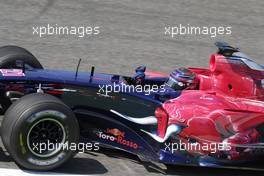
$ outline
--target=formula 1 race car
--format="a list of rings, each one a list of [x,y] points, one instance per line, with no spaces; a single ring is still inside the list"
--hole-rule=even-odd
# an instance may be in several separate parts
[[[217,42],[218,52],[211,55],[209,68],[178,68],[169,74],[147,71],[145,66],[139,66],[134,76],[96,73],[93,66],[90,72],[78,72],[79,63],[75,72],[51,70],[44,69],[39,62],[31,53],[24,49],[16,46],[0,47],[0,103],[4,116],[1,126],[1,133],[3,144],[17,164],[27,169],[42,170],[54,169],[67,161],[77,152],[80,141],[91,144],[89,148],[97,150],[101,147],[108,147],[125,151],[136,155],[144,161],[157,162],[168,164],[177,164],[214,167],[229,166],[241,166],[263,161],[264,145],[264,66],[258,64],[237,49],[223,42]]]

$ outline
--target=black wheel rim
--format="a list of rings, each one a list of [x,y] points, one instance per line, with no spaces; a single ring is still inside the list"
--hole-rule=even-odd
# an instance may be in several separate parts
[[[63,146],[65,142],[65,131],[64,127],[59,121],[54,119],[49,116],[49,118],[44,118],[34,123],[31,127],[28,133],[27,138],[27,144],[30,151],[35,155],[39,157],[49,157],[55,154],[60,151]]]

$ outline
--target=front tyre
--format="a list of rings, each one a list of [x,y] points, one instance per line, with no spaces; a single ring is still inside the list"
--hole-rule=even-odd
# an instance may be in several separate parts
[[[17,164],[25,168],[35,170],[50,170],[59,166],[65,162],[75,154],[71,147],[71,144],[77,145],[79,137],[79,126],[75,116],[71,109],[58,99],[48,94],[36,93],[34,94],[26,95],[11,105],[5,114],[2,124],[1,134],[4,145]]]

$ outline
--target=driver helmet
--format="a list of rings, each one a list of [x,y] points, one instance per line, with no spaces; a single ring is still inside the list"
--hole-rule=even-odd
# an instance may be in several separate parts
[[[196,78],[196,74],[192,71],[186,68],[179,68],[175,70],[170,74],[168,81],[167,79],[166,85],[170,87],[175,90],[187,90],[196,89],[198,86],[198,79]]]

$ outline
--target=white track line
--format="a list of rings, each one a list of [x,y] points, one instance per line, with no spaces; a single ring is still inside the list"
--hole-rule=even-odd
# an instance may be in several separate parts
[[[0,176],[83,176],[83,174],[70,174],[64,173],[48,172],[43,172],[29,171],[25,171],[18,169],[10,169],[0,168]]]

